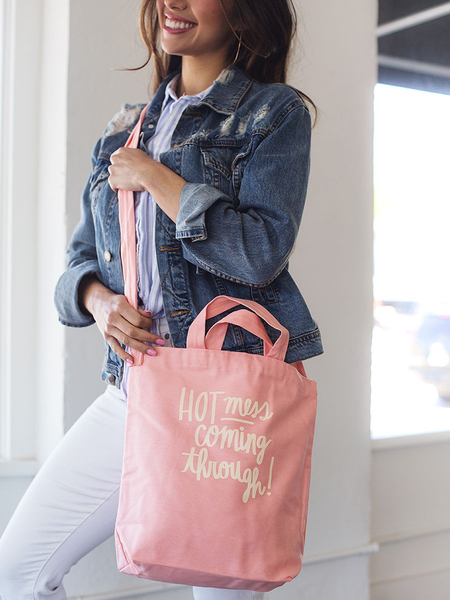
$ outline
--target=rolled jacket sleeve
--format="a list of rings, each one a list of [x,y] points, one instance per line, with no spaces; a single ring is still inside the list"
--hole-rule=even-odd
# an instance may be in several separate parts
[[[184,257],[192,263],[223,278],[248,285],[263,286],[275,279],[285,267],[292,252],[300,224],[304,207],[310,166],[311,122],[308,110],[302,102],[297,101],[283,112],[269,133],[254,146],[243,172],[237,201],[218,189],[207,184],[186,182],[181,192],[180,207],[176,223],[176,236],[182,243]]]
[[[100,269],[97,258],[94,225],[92,217],[90,193],[90,186],[91,174],[82,194],[81,209],[81,218],[73,233],[67,252],[68,265],[66,271],[60,276],[55,289],[54,299],[60,322],[66,326],[81,327],[91,325],[94,321],[93,316],[82,311],[79,304],[79,289],[81,281],[86,275],[96,274],[101,281]],[[94,147],[91,158],[93,169],[96,162],[101,140],[101,138]]]
[[[180,199],[180,209],[177,217],[176,228],[176,237],[179,239],[189,238],[193,241],[201,241],[207,239],[205,216],[206,210],[218,201],[222,199],[224,195],[220,190],[206,184],[187,182],[183,187]]]

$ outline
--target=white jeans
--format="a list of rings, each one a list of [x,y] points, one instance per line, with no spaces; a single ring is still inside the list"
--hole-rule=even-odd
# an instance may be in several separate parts
[[[80,559],[113,534],[117,512],[123,453],[126,413],[126,404],[123,393],[112,386],[108,386],[105,392],[93,402],[69,430],[40,469],[21,500],[0,541],[0,596],[2,600],[67,600],[62,578]],[[256,592],[207,588],[194,588],[194,599],[199,600],[263,600],[267,595]],[[159,328],[163,339],[168,332],[167,321],[161,319]],[[165,344],[172,345],[169,338]]]

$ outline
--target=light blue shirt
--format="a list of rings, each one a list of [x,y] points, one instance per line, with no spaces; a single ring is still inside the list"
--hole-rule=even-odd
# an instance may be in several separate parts
[[[146,192],[135,192],[136,239],[137,247],[137,281],[138,295],[144,308],[152,312],[152,318],[157,319],[164,316],[164,310],[158,270],[155,241],[155,228],[156,204],[152,196]],[[211,87],[193,96],[185,95],[178,98],[176,88],[180,76],[178,73],[167,86],[159,120],[154,134],[148,142],[147,151],[149,156],[158,161],[161,154],[170,148],[172,136],[181,115],[187,106],[197,104],[210,91]]]

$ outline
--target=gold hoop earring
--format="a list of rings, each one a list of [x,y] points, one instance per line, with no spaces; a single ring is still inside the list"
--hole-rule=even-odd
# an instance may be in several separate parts
[[[239,38],[239,43],[236,55],[232,64],[235,64],[238,58],[239,53],[240,51],[242,40],[242,32]]]

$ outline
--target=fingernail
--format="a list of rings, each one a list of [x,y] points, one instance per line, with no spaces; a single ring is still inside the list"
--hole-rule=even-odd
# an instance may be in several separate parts
[[[162,346],[163,344],[164,346],[166,342],[164,341],[166,340],[161,339],[157,339],[156,342],[158,344]]]
[[[149,349],[145,352],[149,355],[154,356],[156,355],[156,351],[153,349]]]
[[[131,365],[133,364],[133,360],[131,359],[126,359],[126,362]]]
[[[145,310],[144,312],[148,314],[149,316],[152,315],[152,311]]]

